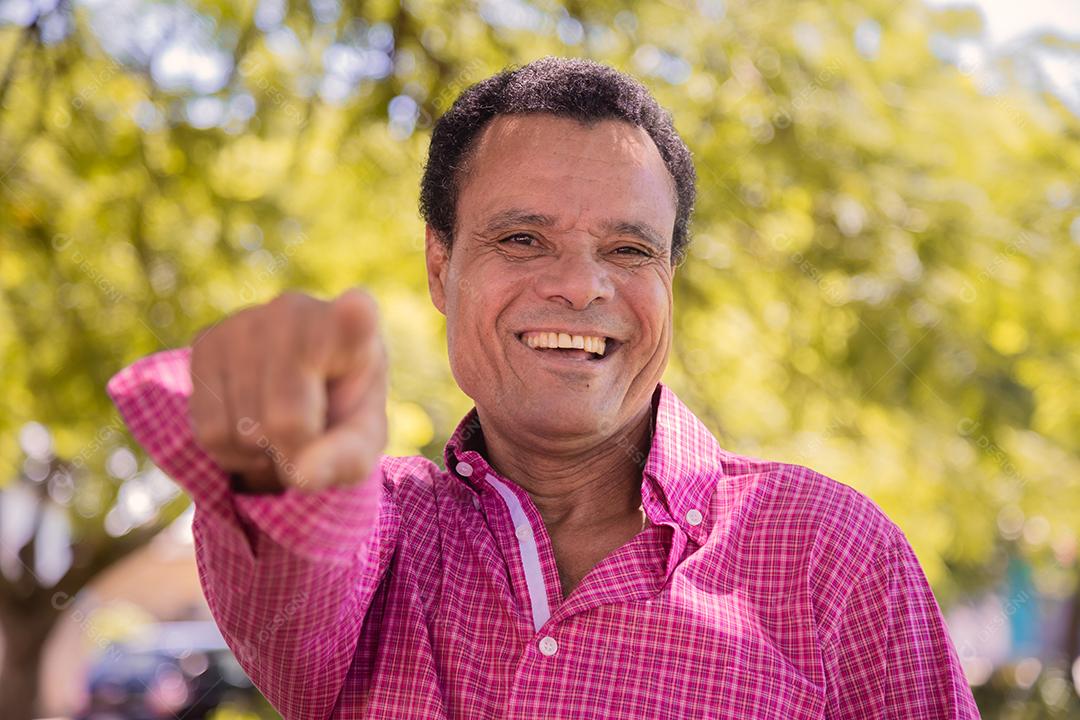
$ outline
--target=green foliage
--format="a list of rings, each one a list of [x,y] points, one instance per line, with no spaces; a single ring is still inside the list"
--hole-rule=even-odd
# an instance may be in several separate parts
[[[443,440],[469,406],[448,372],[442,319],[427,300],[417,189],[430,125],[461,88],[498,70],[546,54],[586,55],[638,74],[672,112],[697,161],[700,197],[690,255],[677,274],[675,351],[666,380],[734,451],[806,464],[866,492],[904,529],[944,605],[996,584],[1005,554],[1018,553],[1034,563],[1039,591],[1062,598],[1075,592],[1080,508],[1080,325],[1075,320],[1080,262],[1076,177],[1080,177],[1080,122],[1053,94],[1007,82],[996,94],[981,91],[977,77],[932,53],[932,33],[972,35],[979,20],[969,12],[932,13],[918,3],[885,1],[674,3],[480,3],[370,3],[359,16],[290,3],[280,22],[254,22],[254,4],[204,0],[148,5],[188,19],[177,23],[228,59],[228,74],[210,90],[154,82],[162,48],[110,54],[99,17],[61,5],[72,26],[64,38],[44,43],[36,27],[0,26],[3,112],[0,116],[0,359],[0,398],[0,482],[18,482],[26,460],[16,434],[30,420],[51,431],[57,457],[82,460],[77,494],[93,494],[79,532],[100,534],[100,517],[121,486],[105,472],[106,458],[124,439],[103,387],[111,374],[143,354],[188,343],[196,331],[227,313],[294,287],[328,296],[359,283],[379,297],[392,358],[391,452],[439,456]],[[326,80],[340,42],[377,50],[392,35],[390,75],[352,83]],[[392,122],[388,110],[405,95],[417,103],[417,117]],[[860,28],[881,31],[877,42],[860,49],[852,39]],[[1005,61],[995,70],[1008,79],[1015,69]]]

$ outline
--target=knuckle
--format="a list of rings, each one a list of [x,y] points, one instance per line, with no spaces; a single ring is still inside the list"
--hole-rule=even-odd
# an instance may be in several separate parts
[[[297,355],[297,365],[300,370],[313,371],[322,367],[333,344],[334,333],[332,313],[328,311],[313,315],[310,319],[302,328],[298,328],[298,337],[302,337],[302,342],[298,342]]]
[[[266,305],[275,312],[280,312],[290,314],[309,306],[313,299],[309,296],[298,291],[284,291],[277,296]]]
[[[280,442],[292,444],[310,434],[310,429],[300,416],[296,413],[273,411],[267,417],[265,423],[265,429],[268,436],[276,439]]]
[[[378,303],[375,297],[366,288],[355,288],[354,291],[361,305],[365,311],[374,314],[378,315]]]
[[[233,435],[232,446],[237,452],[247,455],[256,455],[263,451],[268,444],[266,437],[263,432],[262,427],[256,424],[245,431],[240,430],[238,422],[237,432]]]
[[[229,437],[231,447],[239,452],[247,454],[256,454],[265,444],[265,430],[262,423],[256,419],[245,415],[238,418],[234,421],[231,427],[225,429]]]

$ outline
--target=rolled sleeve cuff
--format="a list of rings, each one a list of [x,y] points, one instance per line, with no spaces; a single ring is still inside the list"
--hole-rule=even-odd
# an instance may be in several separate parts
[[[347,488],[331,488],[314,493],[307,493],[291,488],[278,495],[229,493],[237,513],[271,538],[276,543],[297,554],[319,561],[340,562],[354,562],[357,553],[363,551],[372,535],[377,518],[389,516],[391,509],[387,507],[380,508],[380,503],[390,504],[389,494],[382,491],[384,484],[381,462],[363,482]]]

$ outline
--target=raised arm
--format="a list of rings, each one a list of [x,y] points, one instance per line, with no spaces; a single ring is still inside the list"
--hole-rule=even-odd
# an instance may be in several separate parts
[[[399,521],[390,484],[384,479],[380,459],[385,440],[385,353],[378,335],[375,305],[363,294],[352,290],[331,303],[289,294],[268,304],[247,309],[202,332],[192,348],[157,353],[134,363],[113,377],[107,388],[133,435],[153,460],[191,495],[195,504],[194,534],[200,578],[212,612],[227,641],[254,682],[285,718],[327,718],[345,680],[370,601],[382,580],[397,543]]]

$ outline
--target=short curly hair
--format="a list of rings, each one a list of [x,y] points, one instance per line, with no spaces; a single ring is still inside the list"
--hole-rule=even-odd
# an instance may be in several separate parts
[[[684,259],[689,239],[689,226],[695,200],[695,171],[690,151],[674,128],[670,113],[663,109],[639,81],[606,65],[580,58],[544,57],[518,68],[510,68],[466,88],[434,125],[420,190],[420,211],[423,218],[448,246],[453,243],[457,203],[461,184],[460,171],[464,168],[474,141],[494,116],[533,113],[544,113],[577,120],[588,125],[607,119],[622,120],[645,130],[653,140],[674,181],[677,206],[671,248],[671,262],[676,265]]]

